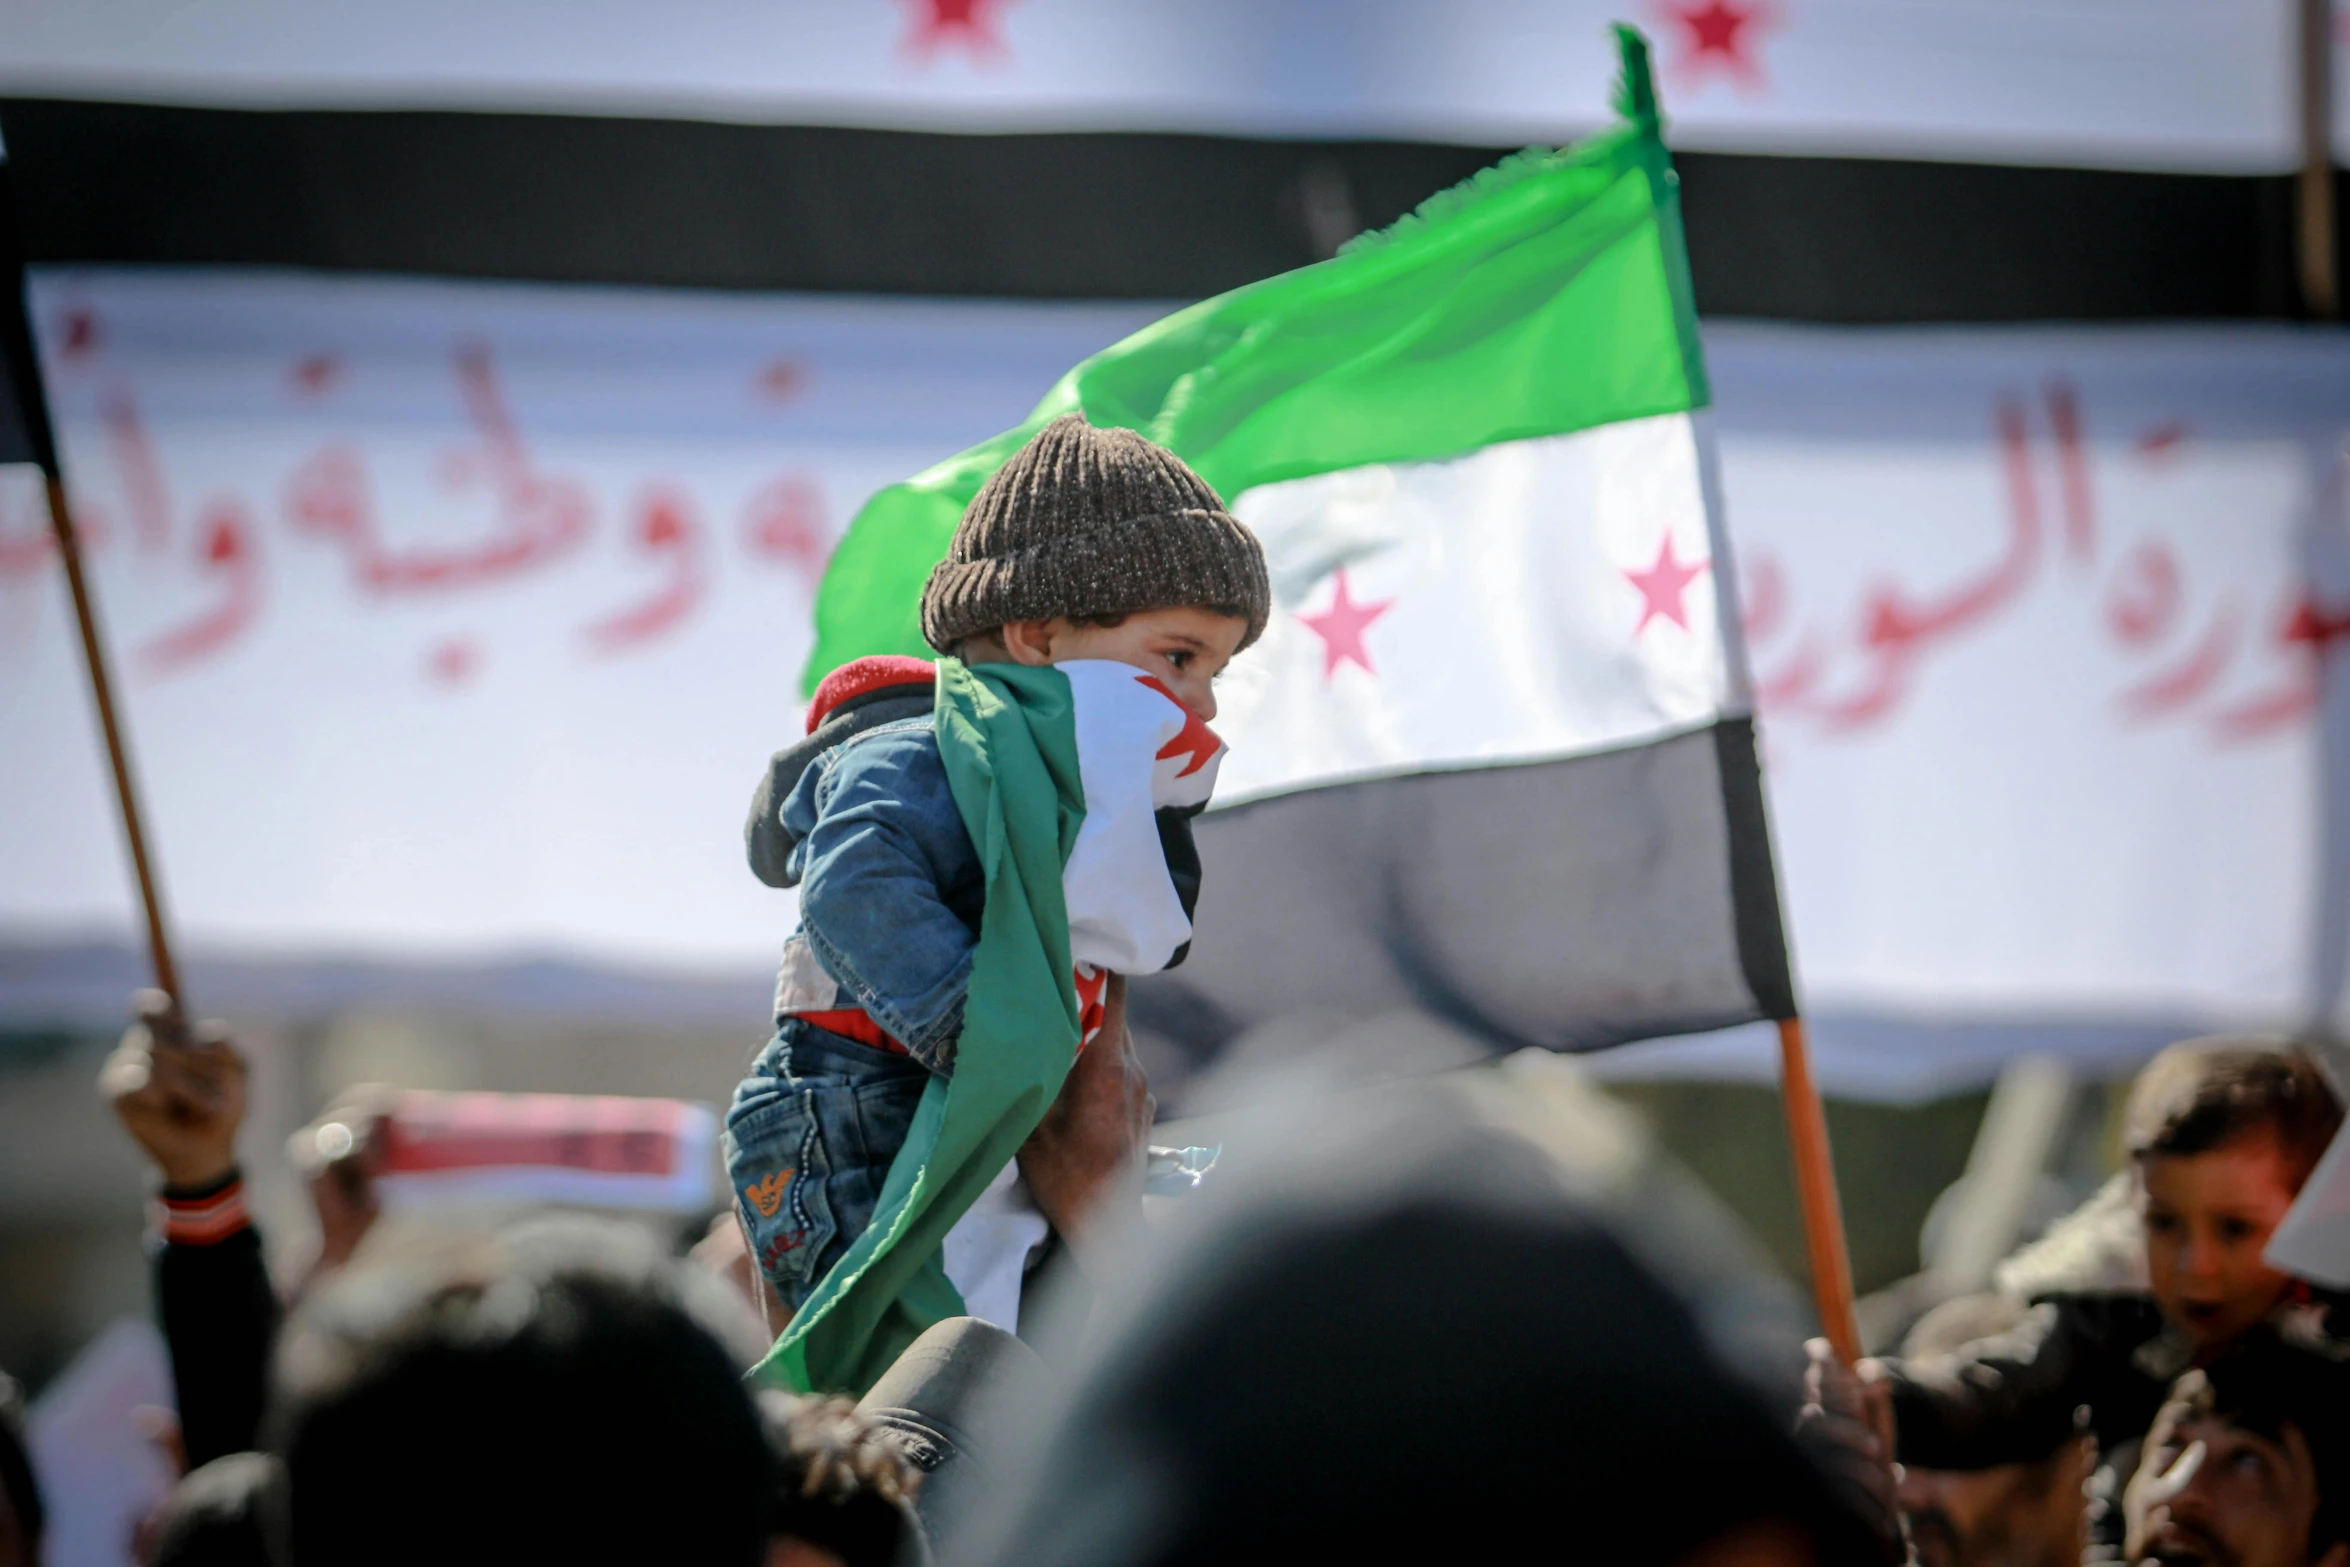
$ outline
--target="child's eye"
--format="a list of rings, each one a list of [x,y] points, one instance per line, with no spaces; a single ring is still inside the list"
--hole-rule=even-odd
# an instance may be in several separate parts
[[[1167,652],[1165,656],[1173,668],[1179,671],[1188,668],[1195,655],[1188,651],[1176,650]]]
[[[2224,1218],[2218,1221],[2217,1227],[2223,1238],[2233,1242],[2239,1242],[2250,1238],[2255,1232],[2255,1225],[2241,1218]]]
[[[2178,1228],[2178,1220],[2173,1214],[2149,1211],[2144,1217],[2144,1223],[2149,1232],[2168,1235]]]

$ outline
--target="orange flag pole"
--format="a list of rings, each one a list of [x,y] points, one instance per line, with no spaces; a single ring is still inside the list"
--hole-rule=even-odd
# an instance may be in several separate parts
[[[1841,1360],[1850,1365],[1862,1355],[1844,1225],[1832,1161],[1823,1106],[1812,1073],[1805,1027],[1800,1017],[1778,1021],[1782,1067],[1782,1094],[1798,1196],[1806,1236],[1813,1287],[1823,1331]]]

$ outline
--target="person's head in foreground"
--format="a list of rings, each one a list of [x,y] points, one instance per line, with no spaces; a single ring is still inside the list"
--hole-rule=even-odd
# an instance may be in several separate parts
[[[2290,1345],[2263,1327],[2246,1334],[2209,1364],[2178,1379],[2147,1438],[2138,1469],[2125,1491],[2126,1561],[2163,1567],[2350,1567],[2350,1368],[2317,1351]]]
[[[2048,1450],[2029,1459],[1971,1470],[1936,1469],[1906,1464],[1898,1473],[1896,1498],[1920,1567],[2077,1567],[2083,1546],[2085,1485],[2096,1463],[2095,1441],[2086,1433],[2075,1430],[2052,1434]],[[2009,1297],[1988,1293],[1947,1301],[1920,1319],[1903,1342],[1904,1359],[1930,1358],[2016,1328],[2024,1318],[2024,1306]]]
[[[24,1406],[19,1384],[5,1372],[0,1372],[0,1567],[37,1567],[41,1559],[45,1517],[42,1497],[32,1467],[24,1432]]]
[[[2281,1039],[2246,1037],[2190,1040],[2165,1049],[2137,1077],[2126,1108],[2124,1135],[2135,1170],[2151,1290],[2165,1314],[2205,1353],[2227,1342],[2274,1310],[2296,1282],[2263,1261],[2264,1247],[2343,1121],[2338,1093],[2308,1053]]]
[[[1530,1143],[1478,1126],[1456,1100],[1419,1086],[1324,1137],[1284,1131],[1226,1151],[1234,1174],[1148,1275],[1120,1283],[1067,1406],[1036,1424],[1030,1450],[1008,1454],[1002,1485],[949,1540],[951,1562],[1049,1567],[1264,1561],[1480,1561],[1528,1553],[1621,1566],[1883,1562],[1883,1548],[1792,1439],[1793,1401],[1782,1410],[1725,1365],[1683,1301],[1625,1247]]]
[[[1074,412],[1053,420],[992,475],[965,510],[945,559],[930,576],[921,601],[922,633],[933,649],[968,661],[1041,665],[1088,659],[1125,662],[1158,678],[1173,697],[1205,720],[1216,716],[1211,682],[1231,658],[1263,633],[1270,610],[1270,589],[1262,547],[1205,482],[1174,454],[1129,429],[1093,427]]]
[[[884,1567],[921,1560],[924,1547],[911,1504],[923,1476],[878,1423],[861,1414],[850,1400],[838,1396],[794,1397],[768,1391],[758,1398],[777,1466],[765,1567]]]
[[[142,1560],[146,1567],[271,1567],[269,1536],[276,1517],[282,1514],[282,1466],[272,1454],[242,1451],[210,1461],[184,1476],[149,1522]]]
[[[281,1350],[274,1446],[285,1462],[287,1537],[293,1565],[441,1567],[520,1563],[685,1563],[756,1567],[766,1552],[773,1468],[758,1416],[739,1375],[756,1342],[722,1344],[720,1334],[737,1331],[741,1309],[712,1278],[660,1260],[640,1235],[617,1226],[576,1223],[521,1230],[458,1258],[356,1269],[304,1303]]]

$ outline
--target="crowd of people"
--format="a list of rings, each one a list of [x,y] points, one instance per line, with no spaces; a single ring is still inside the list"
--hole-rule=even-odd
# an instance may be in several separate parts
[[[186,1031],[154,999],[107,1068],[106,1091],[156,1173],[153,1288],[172,1361],[184,1476],[138,1538],[153,1567],[547,1559],[818,1564],[1179,1562],[1248,1556],[1524,1552],[1661,1563],[1919,1563],[1926,1567],[2350,1567],[2350,1346],[2337,1297],[2268,1268],[2261,1247],[2342,1121],[2340,1094],[2311,1055],[2280,1039],[2175,1045],[2140,1074],[2127,1111],[2128,1169],[2001,1270],[2001,1288],[1942,1304],[1909,1330],[1900,1355],[1843,1366],[1815,1340],[1799,1385],[1717,1323],[1718,1306],[1547,1153],[1424,1083],[1319,1106],[1183,1225],[1096,1235],[1072,1271],[1093,1277],[1030,1343],[972,1317],[924,1333],[863,1398],[784,1395],[748,1376],[775,1336],[731,1218],[683,1256],[638,1226],[549,1214],[493,1231],[374,1245],[366,1147],[309,1171],[325,1244],[280,1297],[240,1190],[243,1062],[225,1035]],[[20,1440],[0,1438],[0,1563],[39,1562],[43,1506]]]

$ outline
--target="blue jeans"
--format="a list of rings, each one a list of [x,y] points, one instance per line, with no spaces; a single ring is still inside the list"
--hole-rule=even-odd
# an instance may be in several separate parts
[[[794,1018],[786,1018],[738,1088],[727,1116],[722,1146],[734,1199],[758,1266],[787,1305],[796,1310],[871,1223],[892,1163],[903,1145],[930,1074],[918,1061],[857,1042]]]

